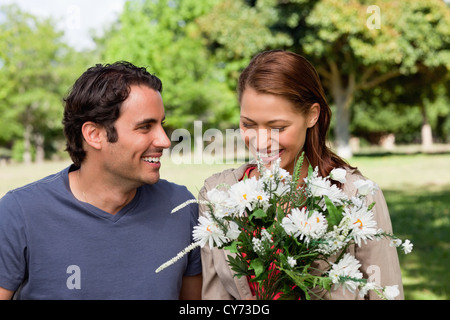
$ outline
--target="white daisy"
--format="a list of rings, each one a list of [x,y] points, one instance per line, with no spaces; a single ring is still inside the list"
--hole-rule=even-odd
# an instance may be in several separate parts
[[[359,286],[359,282],[353,279],[363,279],[363,274],[358,270],[361,266],[360,262],[354,257],[350,254],[346,253],[340,261],[336,264],[332,263],[332,267],[329,273],[330,278],[335,285],[335,289],[339,288],[340,285],[343,285],[344,292],[347,288],[350,292],[354,293]]]
[[[351,208],[344,208],[344,215],[348,215],[350,218],[350,224],[352,227],[351,233],[359,247],[361,244],[362,239],[366,244],[368,239],[373,240],[377,232],[377,224],[374,218],[373,211],[368,211],[366,207],[353,207]]]
[[[387,286],[383,289],[383,293],[386,299],[389,300],[394,300],[400,293],[398,287],[398,285],[395,285],[391,286]]]
[[[208,243],[210,248],[212,248],[215,246],[220,247],[229,240],[228,239],[223,232],[216,222],[215,223],[209,214],[210,213],[206,213],[205,215],[198,218],[199,224],[194,227],[193,233],[193,237],[196,242],[199,242],[201,247]]]
[[[239,215],[243,214],[246,208],[253,211],[255,205],[258,200],[258,196],[261,196],[260,192],[256,192],[259,188],[258,182],[255,177],[251,178],[242,180],[235,184],[231,186],[228,192],[229,197],[226,201],[227,205],[236,209]]]
[[[281,224],[287,234],[297,237],[301,240],[305,239],[305,242],[308,243],[311,239],[315,239],[320,237],[325,234],[328,225],[326,220],[324,216],[320,213],[316,211],[310,212],[304,207],[300,210],[297,208],[292,209],[291,213],[284,217]]]

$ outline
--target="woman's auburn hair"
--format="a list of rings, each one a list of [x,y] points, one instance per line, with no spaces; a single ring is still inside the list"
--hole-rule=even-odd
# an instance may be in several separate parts
[[[326,144],[332,113],[327,101],[318,73],[308,60],[302,56],[292,52],[281,50],[272,50],[260,53],[255,56],[241,74],[238,83],[238,98],[241,103],[243,93],[247,88],[251,88],[260,93],[280,96],[292,102],[296,111],[306,115],[314,103],[318,103],[320,107],[320,114],[316,123],[312,128],[308,128],[304,148],[304,153],[313,168],[318,167],[319,174],[325,177],[335,168],[353,168],[347,162],[332,151]]]

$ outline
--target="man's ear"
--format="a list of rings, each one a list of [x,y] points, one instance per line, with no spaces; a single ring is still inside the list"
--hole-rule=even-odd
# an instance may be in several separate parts
[[[83,124],[82,129],[82,134],[85,141],[88,145],[95,149],[100,150],[102,145],[102,141],[104,137],[103,131],[104,131],[103,127],[93,122],[89,121]]]
[[[314,126],[318,120],[318,119],[320,115],[320,107],[319,103],[314,103],[310,108],[309,112],[307,116],[307,124],[308,128],[310,128]]]

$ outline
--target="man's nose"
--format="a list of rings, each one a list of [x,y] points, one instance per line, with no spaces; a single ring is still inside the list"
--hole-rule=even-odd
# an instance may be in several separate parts
[[[170,147],[171,145],[171,141],[167,135],[167,134],[162,126],[161,125],[156,135],[156,137],[153,143],[154,143],[155,147],[166,149]]]

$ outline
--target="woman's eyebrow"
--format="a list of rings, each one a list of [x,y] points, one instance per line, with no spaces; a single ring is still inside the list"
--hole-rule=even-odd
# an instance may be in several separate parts
[[[290,120],[280,119],[274,119],[266,122],[268,123],[266,124],[272,124],[276,122],[281,122],[288,123],[289,121]],[[241,118],[243,118],[248,121],[256,123],[255,122],[255,121],[245,116],[241,116]]]

